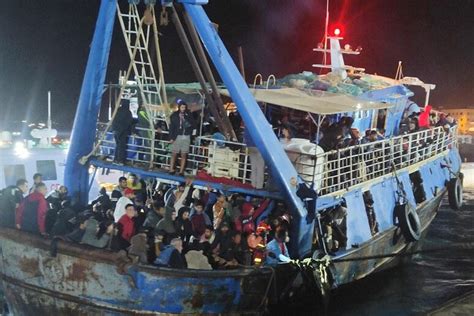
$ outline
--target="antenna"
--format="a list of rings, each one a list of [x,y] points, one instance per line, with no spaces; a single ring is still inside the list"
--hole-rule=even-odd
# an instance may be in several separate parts
[[[52,127],[51,112],[51,91],[48,91],[48,111],[47,126],[49,131],[51,131]],[[48,137],[48,145],[51,145],[51,137]]]

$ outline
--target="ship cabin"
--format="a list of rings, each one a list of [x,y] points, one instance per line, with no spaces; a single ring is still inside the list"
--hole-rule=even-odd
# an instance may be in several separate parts
[[[456,170],[458,161],[452,150],[457,146],[455,127],[429,125],[409,131],[404,125],[408,116],[417,116],[424,111],[409,99],[414,94],[398,80],[365,74],[350,74],[343,82],[335,80],[331,73],[320,76],[307,72],[249,86],[251,91],[301,178],[314,193],[317,225],[311,226],[312,249],[340,256],[369,242],[374,236],[395,226],[394,209],[400,202],[400,185],[405,199],[414,206],[439,195],[450,177],[449,165]],[[168,173],[171,155],[166,116],[160,111],[150,111],[153,130],[138,123],[128,140],[126,165],[117,165],[113,163],[115,145],[111,123],[113,116],[112,104],[119,104],[121,96],[117,90],[124,89],[123,85],[108,85],[109,109],[103,111],[104,120],[98,123],[95,150],[88,156],[90,163],[101,171],[96,175],[103,184],[115,182],[122,172],[128,172],[156,180],[158,186],[173,187],[191,178],[195,188],[206,189],[210,188],[229,194],[267,198],[285,203],[285,197],[274,182],[270,168],[258,164],[246,142],[245,127],[227,90],[221,85],[219,91],[236,137],[229,141],[218,128],[208,109],[200,84],[167,84],[166,89],[171,110],[176,99],[185,100],[198,123],[195,127],[193,140],[187,159],[185,177]],[[125,91],[137,89],[133,82],[128,82]],[[255,172],[260,173],[262,178],[255,180]]]

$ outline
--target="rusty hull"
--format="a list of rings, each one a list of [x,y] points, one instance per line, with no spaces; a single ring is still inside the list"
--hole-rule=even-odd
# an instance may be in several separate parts
[[[263,311],[267,302],[266,298],[273,271],[269,269],[247,269],[231,271],[214,271],[176,270],[151,266],[133,265],[120,254],[59,241],[57,257],[52,257],[49,252],[51,240],[12,229],[0,228],[0,275],[5,296],[10,308],[15,315],[137,315],[191,313],[257,313]]]

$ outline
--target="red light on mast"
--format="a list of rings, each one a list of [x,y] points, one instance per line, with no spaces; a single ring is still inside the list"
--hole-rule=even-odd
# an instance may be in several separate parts
[[[344,29],[345,30],[343,25],[339,23],[336,24],[331,26],[329,30],[329,36],[340,37],[342,37],[344,33]]]

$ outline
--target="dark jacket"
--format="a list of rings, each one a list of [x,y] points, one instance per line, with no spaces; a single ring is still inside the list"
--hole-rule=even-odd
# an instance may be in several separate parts
[[[184,112],[184,120],[183,124],[180,124],[180,113],[181,112],[177,111],[171,115],[170,120],[170,127],[169,136],[170,140],[174,140],[176,139],[178,135],[191,135],[195,125],[195,122],[191,112],[187,111]]]
[[[71,221],[76,215],[76,214],[72,208],[66,207],[59,211],[57,215],[56,221],[53,226],[51,230],[51,235],[56,236],[63,236],[73,231],[74,229],[74,225]]]
[[[2,194],[0,198],[0,225],[7,227],[15,227],[15,215],[16,209],[20,204],[23,199],[23,195],[21,191],[18,187],[14,186],[9,186],[3,190]]]
[[[185,244],[189,243],[191,237],[193,233],[192,224],[189,218],[185,220],[181,219],[184,212],[190,212],[190,209],[186,207],[182,207],[178,212],[178,216],[175,222],[176,232],[181,239],[182,239]]]
[[[187,267],[186,261],[185,260],[178,250],[176,249],[171,245],[167,245],[161,252],[157,259],[156,258],[155,263],[156,265],[168,267],[178,269],[183,269]]]
[[[45,225],[46,215],[48,208],[48,204],[45,198],[42,194],[38,192],[34,192],[27,196],[22,202],[18,208],[16,214],[16,224],[21,226],[21,229],[27,231],[35,233],[46,233],[46,227]]]
[[[133,119],[131,111],[130,113],[129,104],[125,103],[125,99],[124,102],[120,108],[119,108],[113,121],[112,126],[113,131],[117,132],[118,133],[125,133],[129,134],[131,133],[134,120]]]

